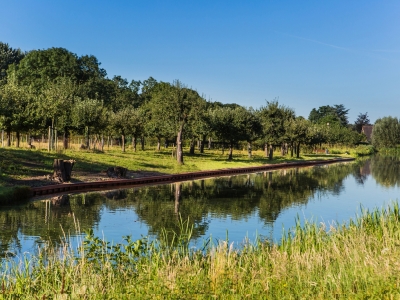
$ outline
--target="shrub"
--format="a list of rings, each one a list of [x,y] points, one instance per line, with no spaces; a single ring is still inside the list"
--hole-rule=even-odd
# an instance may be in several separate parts
[[[31,191],[30,187],[26,186],[17,186],[13,187],[4,187],[0,189],[0,206],[18,204],[20,204],[28,202],[30,197],[31,197]]]

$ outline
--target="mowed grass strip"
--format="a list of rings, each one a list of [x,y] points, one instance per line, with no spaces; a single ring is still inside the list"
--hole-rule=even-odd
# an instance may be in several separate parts
[[[119,166],[124,167],[131,171],[142,171],[155,172],[163,174],[168,174],[207,170],[255,166],[293,161],[317,159],[322,160],[340,156],[339,154],[329,155],[303,155],[298,159],[289,155],[281,157],[277,151],[274,160],[268,160],[263,151],[253,151],[253,157],[249,158],[246,151],[235,151],[234,156],[232,161],[227,160],[227,150],[223,155],[221,150],[206,150],[204,154],[198,153],[193,155],[185,154],[183,165],[178,165],[173,154],[173,149],[164,149],[160,151],[151,150],[134,152],[130,150],[122,153],[119,148],[115,147],[103,152],[98,151],[76,150],[68,150],[56,152],[49,152],[45,150],[31,150],[19,148],[0,148],[0,186],[6,185],[14,179],[18,179],[52,174],[53,169],[52,166],[54,159],[72,159],[76,160],[72,175],[76,172],[98,173],[104,171],[109,167]]]

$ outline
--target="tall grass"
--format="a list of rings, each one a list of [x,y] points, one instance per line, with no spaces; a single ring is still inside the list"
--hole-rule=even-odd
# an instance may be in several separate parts
[[[77,254],[67,246],[56,250],[48,248],[29,259],[23,258],[18,262],[3,263],[0,281],[0,299],[129,299],[134,297],[138,299],[249,299],[279,299],[398,299],[400,295],[400,218],[398,202],[385,209],[364,212],[346,225],[328,226],[324,224],[306,223],[302,228],[299,224],[283,237],[279,244],[262,241],[247,243],[239,250],[226,241],[221,241],[202,250],[189,249],[189,243],[191,228],[181,220],[181,233],[173,238],[165,236],[165,240],[151,241],[145,238],[132,242],[127,236],[124,243],[112,245],[94,236],[90,231]]]

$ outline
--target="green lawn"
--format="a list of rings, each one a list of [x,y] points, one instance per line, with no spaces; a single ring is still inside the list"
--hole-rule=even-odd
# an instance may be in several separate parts
[[[131,171],[148,171],[168,174],[206,170],[244,167],[278,163],[290,161],[317,159],[326,159],[341,156],[337,154],[333,155],[303,155],[298,159],[289,156],[281,157],[278,151],[273,161],[266,159],[263,151],[254,151],[252,159],[248,158],[247,152],[243,151],[235,151],[232,162],[227,160],[227,151],[223,155],[221,151],[207,151],[203,154],[197,153],[193,155],[184,154],[184,165],[178,165],[175,159],[172,155],[172,149],[168,150],[157,151],[151,150],[134,152],[128,149],[124,154],[120,149],[115,148],[104,152],[97,151],[77,150],[70,150],[55,152],[49,152],[45,150],[34,150],[11,148],[0,148],[0,186],[6,186],[11,184],[13,180],[17,180],[23,178],[46,175],[52,173],[52,164],[54,159],[72,159],[76,160],[74,167],[72,176],[74,176],[74,172],[84,172],[97,173],[103,171],[112,166],[121,166],[126,168]]]

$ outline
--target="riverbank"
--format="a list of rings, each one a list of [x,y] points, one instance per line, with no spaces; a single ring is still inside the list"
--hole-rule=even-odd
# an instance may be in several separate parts
[[[103,181],[88,182],[52,185],[31,188],[32,196],[38,196],[63,193],[93,191],[114,189],[121,188],[129,188],[148,185],[174,183],[175,182],[207,178],[221,176],[237,175],[239,174],[271,171],[281,169],[304,167],[314,166],[324,164],[328,164],[353,161],[355,158],[329,158],[331,159],[319,160],[310,160],[291,162],[287,162],[272,164],[267,164],[259,166],[213,170],[166,175],[156,176],[146,176],[141,178],[129,179],[126,178]]]
[[[189,244],[191,230],[185,221],[181,221],[181,234],[174,237],[173,242],[161,239],[151,242],[145,237],[136,241],[127,240],[122,244],[111,245],[88,232],[77,257],[67,244],[55,251],[45,247],[39,255],[2,264],[0,295],[5,299],[55,298],[60,299],[77,298],[92,299],[105,298],[176,299],[188,298],[203,299],[217,298],[224,299],[266,298],[271,299],[331,299],[368,298],[391,299],[400,297],[400,249],[398,245],[400,234],[400,217],[398,203],[393,203],[390,207],[370,212],[364,211],[359,218],[348,223],[336,225],[307,223],[304,227],[298,225],[277,244],[264,240],[235,249],[226,241],[215,242],[211,239],[205,242],[205,249],[190,249]]]
[[[10,195],[20,195],[24,187],[36,187],[59,184],[50,179],[53,170],[52,166],[54,159],[72,159],[76,160],[72,174],[72,183],[96,182],[114,180],[106,175],[106,171],[109,167],[120,166],[128,168],[127,178],[131,179],[162,175],[234,168],[254,167],[266,165],[315,160],[324,160],[343,157],[347,157],[351,155],[335,154],[326,155],[304,154],[299,159],[288,156],[276,156],[272,161],[267,159],[262,151],[255,151],[250,159],[245,151],[237,151],[232,161],[227,160],[227,156],[220,151],[209,151],[205,153],[185,156],[185,165],[177,165],[175,160],[170,150],[157,151],[151,150],[134,152],[128,151],[123,153],[118,149],[113,149],[103,152],[71,150],[57,152],[50,152],[39,150],[8,148],[0,148],[0,198],[5,197],[10,202]]]

